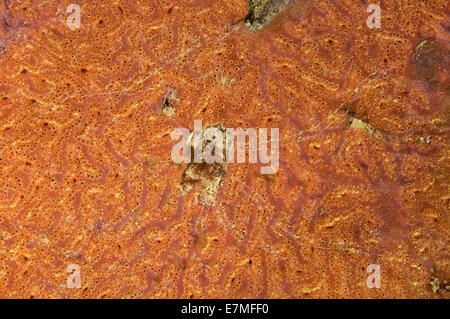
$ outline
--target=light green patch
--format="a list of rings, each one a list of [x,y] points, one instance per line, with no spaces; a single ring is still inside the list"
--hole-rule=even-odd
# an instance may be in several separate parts
[[[350,128],[361,129],[363,129],[370,135],[383,140],[383,135],[371,125],[359,119],[352,117],[351,118],[349,122],[350,126]]]

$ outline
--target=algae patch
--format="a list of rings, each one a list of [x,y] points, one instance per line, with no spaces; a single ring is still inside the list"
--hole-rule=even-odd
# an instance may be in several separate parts
[[[168,93],[166,95],[163,100],[161,104],[161,109],[162,113],[168,116],[172,116],[176,113],[175,112],[174,102],[178,101],[177,97],[176,96],[176,91],[172,89],[169,89]]]
[[[432,276],[431,275],[430,281],[430,285],[433,292],[435,294],[442,292],[448,292],[450,289],[450,282],[446,281],[441,281],[438,277]]]
[[[289,3],[289,0],[249,0],[249,11],[245,19],[245,25],[252,30],[257,30],[262,28],[275,16],[285,9]]]

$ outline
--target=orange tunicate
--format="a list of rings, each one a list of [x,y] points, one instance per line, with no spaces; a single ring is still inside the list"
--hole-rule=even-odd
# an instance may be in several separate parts
[[[210,0],[148,1],[84,1],[80,4],[81,26],[70,29],[63,3],[29,0],[0,2],[0,298],[448,298],[449,262],[448,256],[449,104],[450,67],[448,9],[444,1],[381,1],[381,28],[368,28],[366,1],[284,1]],[[193,130],[194,120],[202,120],[203,127],[242,128],[279,128],[279,170],[273,175],[260,174],[261,163],[226,163],[218,176],[205,172],[186,189],[182,186],[188,164],[171,161],[172,133],[176,127]],[[381,289],[370,289],[366,284],[369,264],[379,264],[383,276]],[[67,288],[67,266],[77,264],[82,272],[81,290]],[[201,195],[214,185],[213,199],[206,204]]]

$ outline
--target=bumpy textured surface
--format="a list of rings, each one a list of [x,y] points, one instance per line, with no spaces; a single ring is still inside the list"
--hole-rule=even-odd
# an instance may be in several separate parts
[[[449,9],[447,1],[382,0],[382,28],[369,29],[366,24],[368,0],[293,0],[274,4],[264,27],[252,28],[247,21],[249,4],[246,0],[152,0],[78,1],[81,8],[81,29],[71,30],[66,25],[68,1],[3,0],[0,7],[0,296],[11,298],[190,298],[243,297],[286,298],[343,297],[448,298],[449,260],[449,73]],[[192,129],[197,118],[206,126],[280,128],[280,168],[275,175],[262,176],[258,164],[227,164],[213,206],[203,205],[198,198],[203,184],[193,182],[193,189],[185,195],[179,188],[187,165],[172,163],[170,134],[177,126]],[[67,265],[79,264],[82,277],[81,289],[66,288]],[[368,264],[381,266],[381,289],[369,289],[366,285]]]

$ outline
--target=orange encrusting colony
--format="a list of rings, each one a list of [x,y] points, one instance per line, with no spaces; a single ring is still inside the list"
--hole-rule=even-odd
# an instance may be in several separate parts
[[[248,11],[248,1],[173,0],[81,2],[81,27],[73,31],[66,26],[68,1],[1,1],[0,11],[0,297],[15,298],[355,298],[449,298],[446,287],[433,292],[431,277],[444,282],[449,279],[449,104],[449,5],[440,0],[418,1],[398,0],[382,1],[381,29],[366,27],[368,1],[344,0],[293,0],[261,30],[251,30],[242,22]],[[171,161],[172,131],[179,127],[193,128],[194,120],[202,120],[204,127],[218,124],[231,128],[280,128],[280,168],[275,175],[261,176],[258,164],[228,164],[213,206],[199,202],[200,184],[184,195],[179,188],[186,165]],[[374,263],[381,266],[381,289],[367,288],[367,266]],[[78,264],[81,270],[81,289],[67,288],[67,265]],[[171,113],[162,112],[161,105],[171,105]]]

